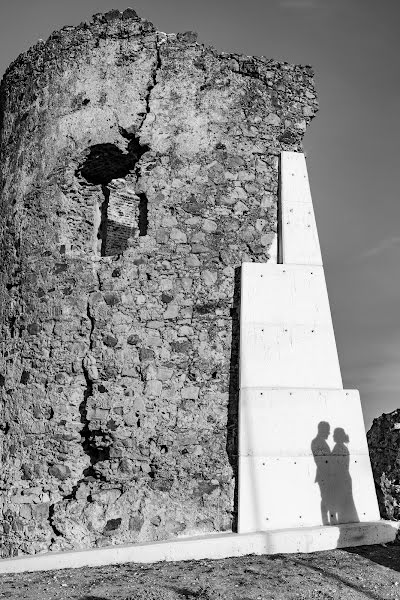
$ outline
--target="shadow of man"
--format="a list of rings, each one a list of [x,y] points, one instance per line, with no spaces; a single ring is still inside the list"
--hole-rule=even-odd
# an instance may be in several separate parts
[[[330,424],[322,420],[318,425],[318,431],[317,436],[311,441],[311,448],[316,466],[316,473],[315,482],[319,485],[321,497],[321,516],[323,525],[327,525],[331,524],[330,516],[331,514],[331,502],[332,498],[331,489],[331,474],[329,460],[331,454],[331,450],[326,440],[327,440],[330,434]]]

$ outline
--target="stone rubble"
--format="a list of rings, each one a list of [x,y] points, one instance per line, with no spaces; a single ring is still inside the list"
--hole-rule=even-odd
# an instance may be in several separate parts
[[[379,418],[375,418],[371,427],[367,434],[367,438],[372,468],[378,500],[381,517],[389,520],[400,521],[400,408],[388,414],[382,414]]]

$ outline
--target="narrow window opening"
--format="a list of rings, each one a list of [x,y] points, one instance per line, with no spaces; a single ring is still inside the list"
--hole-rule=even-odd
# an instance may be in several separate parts
[[[148,201],[146,195],[143,193],[138,195],[140,200],[139,203],[138,225],[139,231],[139,236],[146,236],[148,229]]]
[[[107,241],[108,217],[108,211],[110,192],[109,188],[105,185],[101,186],[104,199],[101,205],[100,210],[101,211],[100,222],[97,237],[101,242],[101,247],[100,251],[102,257],[106,255]]]

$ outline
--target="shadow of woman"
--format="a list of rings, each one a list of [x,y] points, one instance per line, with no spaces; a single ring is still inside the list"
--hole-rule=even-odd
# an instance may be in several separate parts
[[[354,503],[352,491],[352,481],[349,470],[350,454],[346,445],[350,440],[343,428],[339,427],[334,430],[333,437],[335,444],[331,452],[327,440],[330,434],[330,426],[328,422],[322,421],[318,425],[318,434],[312,441],[311,448],[316,466],[316,473],[315,482],[319,485],[321,497],[321,517],[323,525],[337,525],[341,523],[352,523],[359,522],[357,511]]]
[[[331,452],[332,462],[332,471],[331,476],[332,496],[330,504],[330,524],[351,523],[359,522],[359,519],[353,498],[352,487],[352,481],[349,470],[350,454],[346,444],[349,444],[349,437],[346,433],[343,428],[339,427],[334,430],[333,437],[335,444]]]

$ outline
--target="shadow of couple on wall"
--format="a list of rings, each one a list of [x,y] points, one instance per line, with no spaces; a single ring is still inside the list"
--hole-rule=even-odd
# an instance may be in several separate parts
[[[321,497],[321,516],[323,525],[334,525],[359,522],[359,519],[352,494],[352,481],[349,471],[350,454],[348,449],[349,437],[342,427],[335,428],[333,434],[334,445],[332,451],[327,441],[330,435],[330,424],[322,420],[318,425],[318,433],[311,443],[311,448],[316,466],[316,473],[315,482],[319,485]]]

